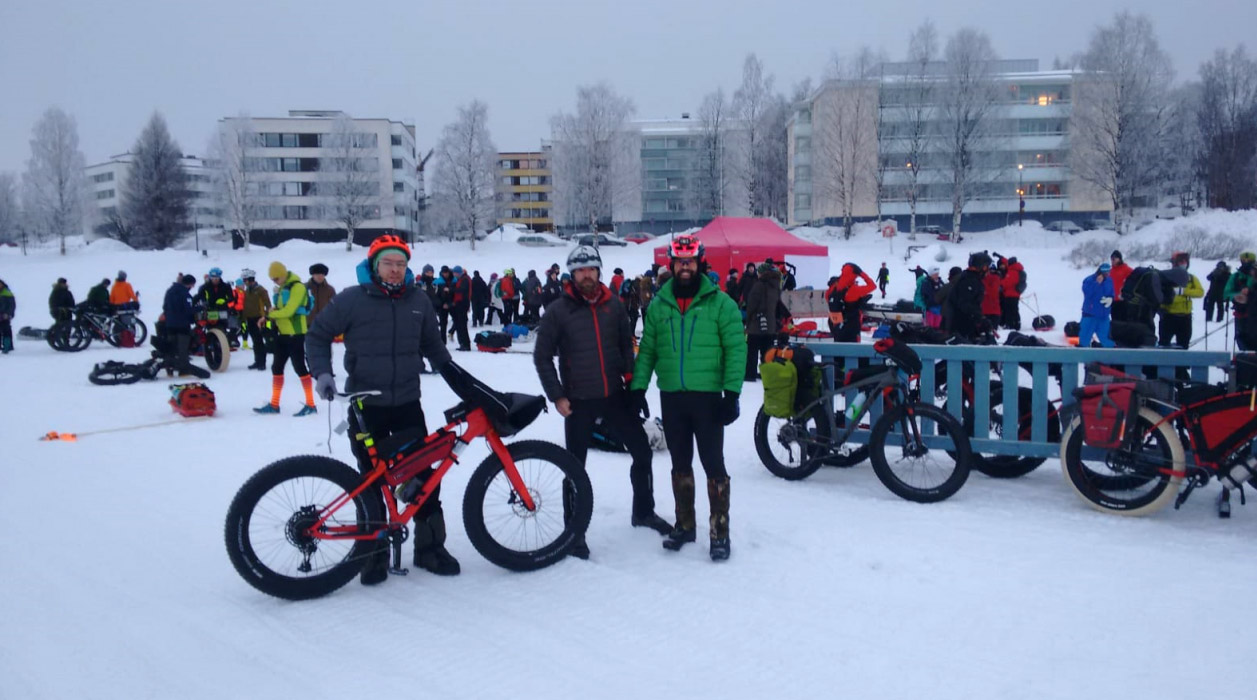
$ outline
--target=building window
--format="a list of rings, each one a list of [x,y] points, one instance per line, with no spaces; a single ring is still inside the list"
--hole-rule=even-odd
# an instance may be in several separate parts
[[[106,172],[92,176],[92,180],[97,183],[109,182],[114,180],[114,172]]]
[[[685,204],[683,201],[675,200],[669,200],[667,203],[667,210],[670,212],[681,212],[686,211]]]
[[[101,200],[113,198],[115,194],[115,189],[109,189],[96,192],[96,199]]]
[[[402,146],[402,140],[400,135],[390,135],[390,142],[392,146]]]
[[[306,219],[306,207],[302,206],[283,206],[283,218],[289,220],[299,220]]]
[[[281,147],[281,134],[277,133],[261,133],[262,145],[265,147]]]
[[[393,182],[393,191],[396,193],[403,193],[405,190],[405,186],[403,182]]]
[[[796,166],[795,179],[798,180],[811,180],[811,167],[807,165]]]
[[[296,135],[298,144],[299,147],[308,148],[314,148],[321,147],[322,143],[322,135],[317,133],[301,133]]]
[[[392,168],[395,170],[401,170],[403,166],[403,160],[395,158],[392,161]]]
[[[301,189],[301,183],[297,182],[284,182],[282,189],[283,196],[301,196],[302,192]]]
[[[811,145],[810,137],[802,136],[798,136],[796,140],[795,148],[796,152],[805,151],[810,151]]]
[[[795,203],[796,209],[806,209],[811,207],[811,194],[795,194]]]

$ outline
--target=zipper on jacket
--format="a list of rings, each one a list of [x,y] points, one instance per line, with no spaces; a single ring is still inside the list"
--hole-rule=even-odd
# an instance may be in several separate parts
[[[681,333],[682,341],[680,351],[679,374],[682,390],[686,389],[684,378],[685,337],[685,316],[683,314],[681,320]]]
[[[697,318],[695,318],[691,326],[690,336],[688,340],[688,347],[692,352],[692,343],[695,330],[697,326]]]
[[[393,322],[392,325],[392,350],[393,360],[391,363],[390,388],[390,394],[387,400],[392,401],[396,398],[396,376],[397,364],[396,360],[397,352],[397,328],[398,324],[397,313],[397,300],[389,296],[391,302]]]
[[[675,319],[669,319],[669,324],[671,343],[673,351],[676,352],[677,348],[675,329],[674,325]]]
[[[609,396],[609,382],[608,382],[604,355],[601,342],[600,327],[598,320],[596,308],[593,304],[589,306],[593,318],[595,334],[601,373],[604,386],[604,398]]]

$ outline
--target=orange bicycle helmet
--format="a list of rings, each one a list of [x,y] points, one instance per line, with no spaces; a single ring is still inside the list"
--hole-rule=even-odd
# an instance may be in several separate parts
[[[683,235],[675,238],[671,243],[668,250],[670,259],[702,259],[705,253],[705,249],[702,243],[695,237],[688,235]]]
[[[395,249],[401,251],[409,262],[411,255],[411,250],[405,241],[399,237],[391,234],[386,234],[376,238],[371,244],[368,251],[368,259],[374,260],[377,255],[388,249]]]

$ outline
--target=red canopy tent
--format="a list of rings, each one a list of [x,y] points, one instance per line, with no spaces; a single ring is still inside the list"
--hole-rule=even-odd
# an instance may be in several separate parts
[[[694,234],[704,245],[706,258],[710,268],[720,275],[722,288],[729,269],[742,271],[748,261],[758,264],[771,257],[776,262],[789,262],[796,267],[795,275],[799,286],[824,287],[829,277],[828,247],[806,241],[784,230],[770,219],[726,217],[718,217]],[[668,241],[655,248],[655,265],[666,265],[668,261]]]

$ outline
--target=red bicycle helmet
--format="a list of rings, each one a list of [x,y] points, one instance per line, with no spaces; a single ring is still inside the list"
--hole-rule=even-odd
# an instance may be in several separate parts
[[[684,235],[674,238],[669,247],[669,259],[702,259],[705,253],[705,249],[702,243],[695,237],[688,235]]]
[[[409,261],[411,257],[411,250],[405,241],[396,235],[386,234],[376,238],[371,244],[368,251],[368,259],[372,260],[380,253],[387,249],[396,249],[401,251]]]

